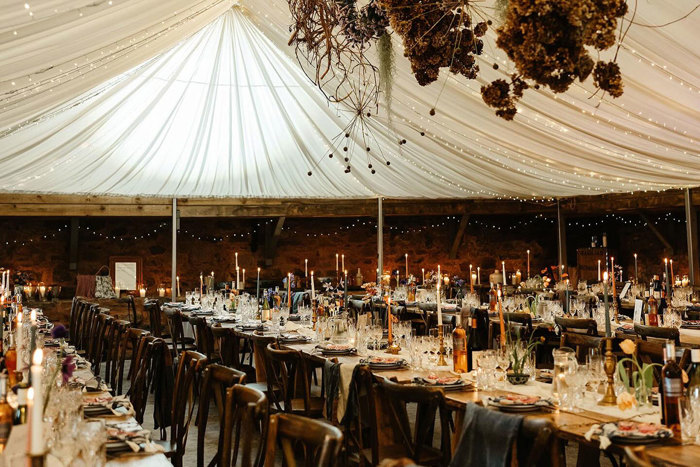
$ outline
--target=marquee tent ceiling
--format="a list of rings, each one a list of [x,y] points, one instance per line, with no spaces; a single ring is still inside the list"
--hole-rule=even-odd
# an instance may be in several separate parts
[[[700,11],[661,29],[641,25],[663,24],[685,15],[696,6],[695,0],[640,1],[636,19],[618,54],[626,91],[620,99],[593,97],[591,83],[576,83],[567,93],[556,95],[543,89],[525,94],[514,122],[501,121],[481,100],[479,86],[513,71],[490,31],[480,63],[482,72],[478,81],[442,74],[437,83],[425,88],[416,83],[395,37],[397,70],[390,123],[384,108],[370,121],[370,156],[361,140],[350,146],[352,173],[345,174],[342,149],[327,158],[333,141],[350,119],[346,108],[330,104],[304,74],[288,45],[290,14],[285,0],[245,0],[238,6],[227,0],[97,0],[39,0],[28,3],[13,1],[0,3],[0,191],[7,193],[75,193],[188,197],[201,196],[267,198],[447,198],[565,196],[622,191],[653,190],[700,185],[700,48]],[[484,12],[491,12],[492,0],[478,3]],[[377,174],[370,174],[367,163],[372,162]]]

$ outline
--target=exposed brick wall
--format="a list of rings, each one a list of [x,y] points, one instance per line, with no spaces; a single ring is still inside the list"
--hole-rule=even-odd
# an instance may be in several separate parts
[[[196,286],[200,272],[215,272],[217,281],[235,279],[234,252],[239,252],[239,265],[247,270],[248,285],[253,286],[257,266],[262,266],[261,279],[279,280],[289,271],[303,273],[305,257],[316,274],[335,276],[335,252],[346,254],[346,267],[353,278],[360,267],[366,282],[374,277],[376,265],[376,233],[374,219],[288,219],[279,241],[272,266],[264,266],[264,219],[190,219],[182,219],[178,247],[178,270],[183,291]],[[518,267],[525,274],[527,248],[531,250],[533,275],[542,266],[557,263],[555,224],[549,219],[533,220],[533,216],[520,217],[484,216],[473,217],[460,246],[456,259],[448,259],[448,253],[459,219],[437,216],[418,218],[386,218],[384,251],[385,269],[399,269],[404,276],[404,254],[409,253],[409,271],[420,276],[420,268],[433,269],[439,264],[446,273],[468,276],[468,265],[481,266],[483,282],[504,259],[509,272]],[[121,255],[143,257],[143,277],[151,295],[160,284],[170,285],[170,220],[145,218],[82,218],[80,223],[77,273],[93,274],[103,265],[108,265],[110,256]],[[39,218],[2,218],[0,233],[0,266],[25,271],[31,281],[74,287],[76,271],[69,271],[69,219]],[[632,271],[634,251],[640,254],[640,274],[644,276],[662,271],[663,246],[649,229],[604,218],[578,219],[578,223],[607,221],[604,225],[585,227],[571,225],[567,230],[570,265],[576,262],[576,248],[590,246],[590,236],[607,232],[609,246],[626,270]],[[674,273],[687,273],[685,224],[664,219],[657,226],[674,246]],[[682,220],[682,211],[672,215]]]

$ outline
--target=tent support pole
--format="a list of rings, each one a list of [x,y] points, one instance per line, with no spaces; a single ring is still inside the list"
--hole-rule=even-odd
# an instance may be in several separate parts
[[[172,240],[171,255],[172,253],[171,262],[171,299],[174,303],[176,301],[177,293],[177,231],[178,226],[177,211],[177,199],[173,197],[172,202]]]
[[[560,200],[557,198],[557,216],[558,238],[558,250],[559,274],[560,280],[567,267],[567,256],[566,233],[566,219],[561,210]]]
[[[383,200],[381,196],[378,200],[377,233],[377,253],[378,257],[377,270],[377,286],[381,288],[381,279],[383,272],[383,226],[384,222],[383,205]]]
[[[692,202],[692,191],[689,187],[684,190],[685,205],[686,223],[689,272],[689,279],[691,287],[694,289],[699,286],[700,276],[700,268],[698,254],[697,210]]]

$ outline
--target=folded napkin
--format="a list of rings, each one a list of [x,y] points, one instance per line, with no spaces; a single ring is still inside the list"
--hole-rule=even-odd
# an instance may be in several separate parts
[[[291,322],[292,321],[287,321],[283,327],[285,331],[289,331],[289,332],[293,331],[297,331],[301,326],[300,324]]]
[[[314,337],[316,332],[312,329],[308,327],[301,326],[295,331],[301,335],[305,337]]]
[[[594,424],[584,435],[585,439],[590,442],[595,434],[599,433],[600,450],[604,450],[612,444],[610,438],[605,435],[604,433],[600,432],[601,426],[598,424]]]
[[[449,467],[468,466],[503,467],[510,465],[512,446],[518,435],[523,420],[522,416],[511,415],[484,408],[476,404],[468,403],[466,407],[461,436]]]

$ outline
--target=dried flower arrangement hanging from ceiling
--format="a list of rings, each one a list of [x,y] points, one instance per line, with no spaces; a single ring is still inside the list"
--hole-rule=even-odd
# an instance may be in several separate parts
[[[392,29],[403,39],[405,55],[410,62],[412,70],[418,83],[424,86],[438,79],[440,68],[448,68],[450,72],[462,75],[469,79],[476,79],[479,69],[475,56],[481,54],[484,42],[480,39],[486,32],[488,27],[485,21],[474,23],[469,0],[441,0],[428,2],[419,0],[379,0],[389,18]]]
[[[481,88],[482,98],[486,104],[497,109],[496,114],[507,120],[512,120],[517,112],[515,105],[529,86],[524,80],[532,80],[536,87],[546,86],[556,93],[565,92],[577,78],[583,82],[592,72],[595,86],[616,98],[623,94],[623,86],[619,66],[614,62],[594,61],[586,47],[592,47],[599,51],[607,49],[615,44],[617,37],[618,18],[623,18],[627,11],[626,0],[509,0],[505,13],[504,23],[498,30],[497,44],[514,63],[517,73],[511,76],[511,82],[499,79]]]

